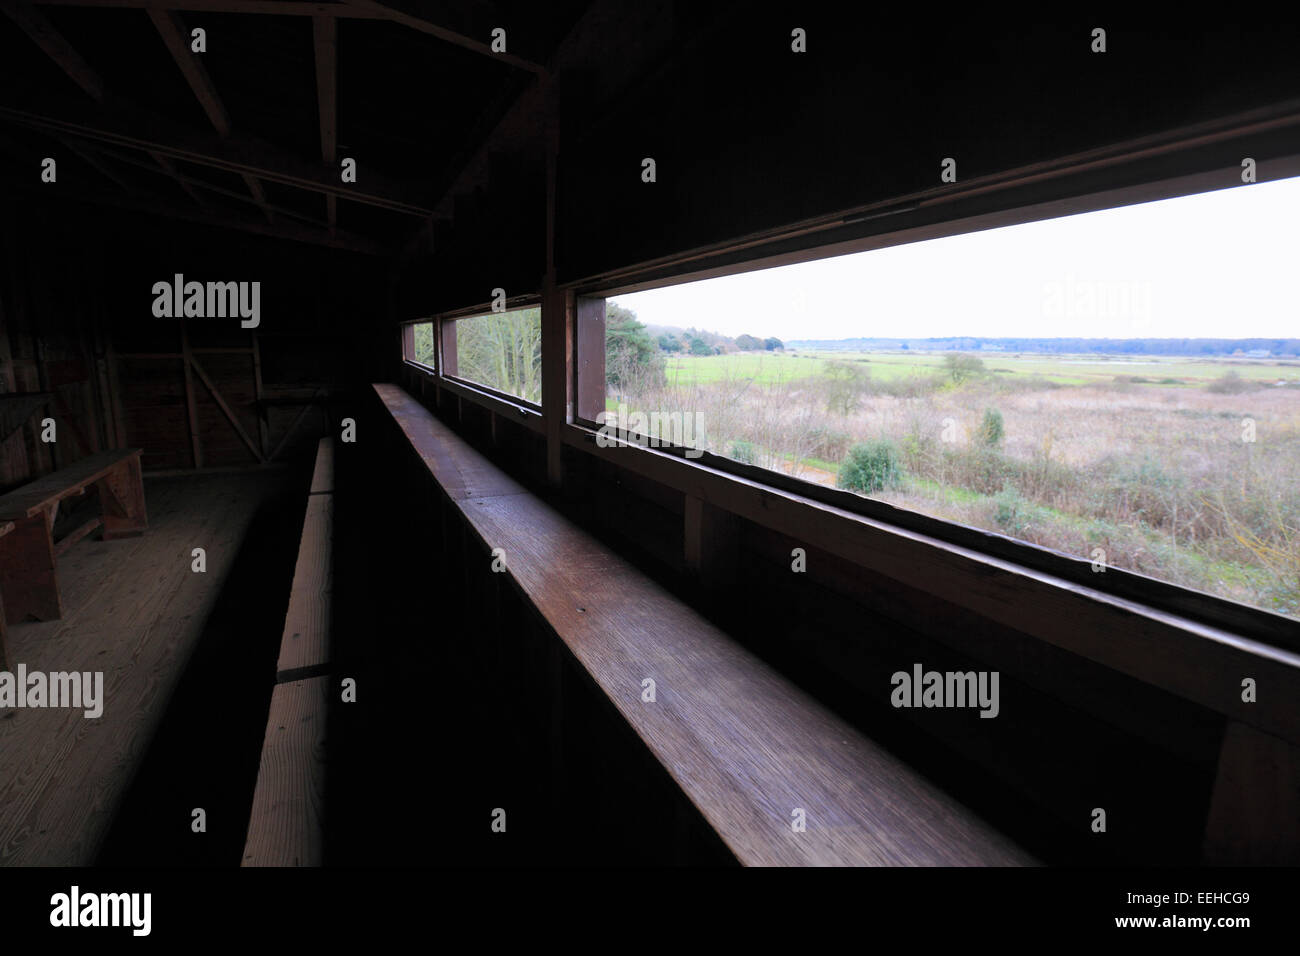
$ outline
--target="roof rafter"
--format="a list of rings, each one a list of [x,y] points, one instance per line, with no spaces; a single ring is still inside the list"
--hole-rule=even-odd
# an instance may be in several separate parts
[[[219,136],[225,138],[231,133],[231,123],[228,112],[202,62],[191,49],[188,32],[180,16],[172,10],[150,7],[147,12],[177,65]],[[259,180],[247,173],[241,173],[245,185],[269,222],[275,218],[266,202],[265,193]]]
[[[103,103],[108,96],[106,86],[99,76],[45,16],[21,0],[0,0],[3,9],[70,78],[98,103]],[[176,170],[164,156],[150,152],[158,165],[178,182],[188,195],[200,206],[206,208],[206,203],[177,177]],[[60,141],[67,142],[67,138],[59,136]],[[68,146],[79,154],[75,146]]]
[[[42,5],[176,10],[215,13],[238,13],[385,20],[397,23],[469,50],[533,73],[543,73],[546,69],[542,65],[514,54],[494,52],[489,44],[407,11],[400,0],[342,0],[338,2],[297,2],[293,0],[170,0],[38,0]]]
[[[384,18],[438,38],[476,53],[490,57],[535,74],[545,74],[546,68],[542,65],[507,52],[494,52],[489,43],[473,39],[428,20],[406,12],[400,5],[400,0],[386,0],[382,3],[377,0],[344,0],[349,7],[359,10],[382,14]]]
[[[281,239],[335,248],[375,256],[386,256],[391,253],[387,247],[371,239],[338,231],[333,232],[285,221],[269,224],[258,218],[245,217],[223,210],[202,211],[180,206],[151,197],[147,199],[116,196],[102,191],[89,192],[70,187],[61,189],[54,199],[109,206],[170,219],[175,219]],[[16,192],[49,199],[50,191],[21,186]]]
[[[196,204],[205,209],[210,209],[209,204],[201,195],[196,192],[188,178],[183,176],[167,156],[155,151],[149,151],[149,155],[154,159],[157,164]]]
[[[224,140],[196,133],[116,98],[109,98],[100,110],[90,111],[66,99],[40,110],[0,103],[0,117],[20,125],[64,133],[149,152],[156,152],[172,159],[253,176],[259,179],[322,193],[413,216],[427,216],[430,211],[422,204],[424,188],[398,181],[370,168],[365,170],[357,183],[343,183],[336,173],[315,162],[306,162],[278,147],[235,132]]]
[[[337,21],[331,17],[317,16],[313,18],[313,40],[316,72],[321,152],[323,163],[331,166],[336,160],[337,139]],[[326,195],[327,218],[330,228],[335,228],[337,221],[337,198],[332,195]]]
[[[300,212],[267,203],[265,197],[250,196],[238,191],[228,189],[198,178],[182,174],[174,167],[161,170],[152,164],[135,158],[131,155],[100,143],[87,143],[83,148],[87,154],[110,157],[122,164],[134,166],[156,174],[165,174],[179,183],[232,198],[242,203],[257,205],[265,213],[278,213],[292,219],[296,219],[322,228],[326,228],[326,223],[319,219]],[[69,136],[69,147],[73,148],[73,140]],[[269,221],[274,222],[273,216]]]
[[[103,81],[45,16],[23,0],[0,0],[0,8],[79,86],[97,102],[103,101],[106,95],[106,89]]]
[[[167,47],[172,57],[218,134],[224,139],[231,131],[231,122],[223,103],[205,67],[191,50],[187,31],[178,14],[170,10],[150,7],[147,12]]]

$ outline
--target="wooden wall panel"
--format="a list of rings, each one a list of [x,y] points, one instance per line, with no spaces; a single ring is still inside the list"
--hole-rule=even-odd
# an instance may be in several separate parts
[[[370,258],[233,234],[188,223],[162,223],[61,206],[54,211],[39,200],[0,201],[0,392],[53,390],[63,408],[58,447],[44,447],[34,426],[0,444],[0,491],[79,458],[91,449],[129,445],[143,448],[145,470],[193,468],[196,443],[203,467],[245,466],[278,449],[280,458],[313,452],[320,436],[334,426],[325,410],[335,392],[376,379],[384,365],[380,336],[367,334],[382,320],[383,264]],[[261,404],[252,350],[254,334],[235,317],[187,319],[185,330],[196,365],[189,366],[198,442],[192,441],[180,319],[153,316],[153,284],[178,274],[188,281],[260,282]],[[203,378],[222,396],[218,403]],[[240,426],[233,427],[222,402]]]

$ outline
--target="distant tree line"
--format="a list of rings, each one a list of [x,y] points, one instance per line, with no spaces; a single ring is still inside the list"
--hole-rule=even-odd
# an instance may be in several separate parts
[[[1300,339],[1230,338],[1008,338],[952,337],[914,339],[886,338],[853,338],[833,340],[802,340],[789,342],[788,347],[797,349],[863,351],[879,350],[962,351],[988,351],[1072,354],[1142,354],[1184,356],[1248,356],[1252,353],[1266,353],[1270,357],[1300,357]]]
[[[736,351],[772,351],[784,349],[783,341],[774,337],[763,339],[747,334],[732,338],[717,333],[694,328],[682,329],[659,326],[648,326],[648,331],[654,336],[660,350],[667,353],[677,353],[701,356],[725,354]]]

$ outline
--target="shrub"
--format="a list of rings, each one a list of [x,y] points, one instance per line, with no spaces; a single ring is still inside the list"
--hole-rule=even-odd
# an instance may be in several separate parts
[[[817,427],[810,430],[807,436],[808,456],[826,461],[838,461],[843,457],[849,445],[851,439],[849,434],[845,432],[822,427]]]
[[[870,371],[841,360],[827,360],[823,368],[824,385],[827,411],[846,417],[858,409],[862,393],[868,388]]]
[[[999,527],[1008,534],[1021,537],[1030,525],[1031,505],[1014,486],[1007,484],[994,498],[994,519]]]
[[[959,448],[945,447],[942,452],[941,465],[942,470],[935,477],[943,482],[982,494],[993,495],[1005,484],[1016,477],[1016,462],[1006,457],[995,448],[979,445],[969,447]]]
[[[1235,370],[1229,370],[1207,386],[1208,391],[1218,394],[1238,394],[1250,388],[1250,384]]]
[[[994,408],[986,408],[977,431],[977,440],[986,447],[995,448],[1001,444],[1004,436],[1004,421],[1001,412]]]
[[[894,444],[887,439],[875,439],[852,447],[839,469],[837,483],[840,488],[867,493],[875,492],[898,485],[902,476],[902,471]]]
[[[751,465],[755,464],[755,449],[753,443],[748,441],[740,440],[732,443],[730,450],[729,457],[739,462]]]
[[[977,357],[959,353],[945,354],[944,363],[945,370],[953,385],[959,386],[970,380],[980,377],[985,374],[986,369],[983,361]]]

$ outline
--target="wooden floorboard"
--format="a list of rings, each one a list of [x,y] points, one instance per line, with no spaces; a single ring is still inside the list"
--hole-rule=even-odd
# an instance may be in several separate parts
[[[0,865],[84,865],[92,862],[101,840],[163,714],[251,520],[271,484],[260,475],[152,479],[145,484],[152,526],[142,537],[110,542],[84,541],[69,551],[58,565],[66,615],[61,620],[11,625],[10,640],[14,661],[33,671],[101,671],[104,675],[104,715],[98,720],[85,719],[80,711],[56,709],[11,709],[0,712]],[[196,546],[206,549],[206,573],[194,573],[191,552]]]

